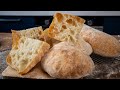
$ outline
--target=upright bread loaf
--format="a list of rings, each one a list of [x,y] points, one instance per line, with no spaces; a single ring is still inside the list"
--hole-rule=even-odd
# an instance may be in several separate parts
[[[57,13],[55,13],[53,19],[53,20],[49,27],[49,36],[56,39],[61,41],[65,41],[72,40],[73,41],[74,40],[75,41],[77,37],[78,34],[82,28],[85,21],[85,20],[79,17],[67,14]]]
[[[102,56],[109,57],[116,57],[120,55],[120,44],[118,40],[114,37],[106,33],[93,28],[84,24],[84,25],[80,33],[80,34],[84,39],[85,41],[89,43],[92,47],[94,52],[95,53]]]
[[[90,57],[90,56],[85,54],[76,48],[72,43],[65,42],[61,42],[57,44],[52,47],[47,54],[43,57],[41,61],[41,65],[43,69],[44,70],[52,77],[62,79],[75,79],[87,76],[87,75],[91,74],[95,66],[94,67],[94,63]]]
[[[49,36],[57,40],[71,42],[78,46],[78,49],[82,49],[82,50],[85,54],[90,55],[92,52],[92,48],[89,43],[85,42],[82,38],[81,36],[81,39],[79,35],[81,28],[82,30],[83,25],[85,21],[85,20],[79,17],[72,15],[69,14],[55,13],[53,20],[49,28],[48,33],[49,31]]]
[[[41,59],[48,50],[49,50],[50,46],[50,45],[45,42],[39,40],[26,37],[20,37],[20,38],[16,38],[16,42],[14,43],[13,41],[13,44],[17,44],[15,45],[13,45],[12,49],[8,55],[6,59],[7,64],[13,68],[20,74],[25,74],[31,70]],[[17,37],[17,35],[15,36]],[[13,38],[15,38],[14,36]]]

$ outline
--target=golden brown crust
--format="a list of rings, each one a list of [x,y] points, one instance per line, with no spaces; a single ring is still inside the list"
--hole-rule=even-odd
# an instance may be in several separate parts
[[[83,77],[90,74],[90,72],[91,74],[94,68],[94,63],[90,57],[90,56],[87,55],[82,52],[75,47],[74,46],[72,43],[65,42],[61,42],[61,43],[54,45],[44,57],[42,58],[41,63],[42,68],[52,77],[56,78],[65,79],[75,79]]]
[[[51,48],[53,46],[52,39],[53,38],[49,37],[48,32],[49,28],[47,28],[43,31],[42,38],[43,36],[43,41],[48,42],[46,43],[50,44]]]
[[[95,29],[86,25],[84,25],[82,30],[81,30],[80,34],[84,39],[86,42],[90,43],[91,47],[92,46],[94,53],[95,53],[102,56],[109,57],[116,57],[120,55],[120,44],[118,40],[114,37],[108,34],[101,31]]]
[[[8,65],[12,67],[11,64],[11,57],[9,53],[6,58],[6,62]]]
[[[13,48],[17,49],[19,38],[20,40],[20,34],[16,32],[18,31],[12,30],[11,30],[12,34],[12,48]]]

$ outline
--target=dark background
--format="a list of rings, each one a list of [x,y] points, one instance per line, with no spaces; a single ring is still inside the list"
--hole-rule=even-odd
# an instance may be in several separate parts
[[[42,26],[44,28],[42,29],[48,28],[50,24],[52,21],[53,17],[51,16],[0,16],[0,19],[12,20],[11,19],[15,21],[0,21],[0,32],[11,32],[11,29],[16,30],[20,30],[34,27],[38,26]],[[92,22],[91,26],[103,26],[103,31],[112,35],[116,35],[120,34],[120,16],[79,16],[85,19],[86,20],[85,24],[89,25],[87,21],[92,20]],[[47,20],[50,22],[46,24],[45,21],[45,20]]]
[[[65,11],[63,10],[68,11],[68,10],[70,11],[72,10],[77,11],[75,10],[80,11],[120,11],[119,0],[1,0],[0,3],[1,4],[0,7],[1,12],[3,10],[21,11],[22,10],[29,11],[33,10],[36,11],[45,10],[43,11],[48,10],[53,10],[57,11],[55,10]]]
[[[35,1],[29,0],[1,0],[0,4],[0,11],[120,11],[120,9],[119,0],[112,0],[108,1],[96,0],[33,0]],[[9,22],[0,21],[0,32],[10,32],[12,28],[13,29],[19,30],[33,27],[38,26],[43,26],[43,28],[45,28],[49,27],[50,22],[48,25],[45,24],[45,20],[49,20],[51,22],[52,21],[52,17],[50,16],[24,16],[26,17],[20,16],[11,16],[7,15],[9,16],[0,16],[0,19],[19,19],[19,21],[7,21]],[[100,26],[102,25],[104,27],[103,31],[107,33],[115,35],[116,34],[120,34],[120,16],[102,16],[96,17],[98,16],[92,16],[88,17],[82,16],[86,19],[92,19],[94,23],[93,24],[93,25]],[[93,20],[93,18],[97,18],[95,19]]]

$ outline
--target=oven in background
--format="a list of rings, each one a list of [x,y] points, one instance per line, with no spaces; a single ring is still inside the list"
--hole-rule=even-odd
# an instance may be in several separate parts
[[[20,30],[29,28],[38,26],[42,26],[44,28],[42,29],[48,28],[50,24],[52,21],[53,17],[51,16],[14,16],[16,17],[12,16],[0,16],[0,32],[11,32],[11,29]],[[79,16],[85,19],[86,20],[85,24],[86,24],[101,31],[105,32],[112,35],[117,35],[119,34],[120,36],[120,16]]]

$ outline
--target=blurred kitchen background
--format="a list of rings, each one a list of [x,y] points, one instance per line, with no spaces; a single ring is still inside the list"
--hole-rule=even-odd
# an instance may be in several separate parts
[[[55,11],[50,11],[52,12],[48,11],[49,12],[45,11],[46,12],[42,11],[34,11],[36,12],[28,11],[30,12],[25,11],[21,12],[11,11],[0,11],[0,32],[4,32],[8,33],[11,32],[11,29],[16,30],[20,30],[34,27],[38,26],[42,26],[44,28],[42,29],[48,28],[53,18],[53,13],[54,15]],[[79,16],[85,19],[86,21],[85,23],[90,26],[107,33],[113,35],[120,35],[120,14],[119,16],[120,12],[119,11],[114,12],[114,11],[112,12],[103,11],[105,12],[96,11],[92,12],[93,11],[87,11],[89,12],[85,11],[86,12],[80,11],[68,11],[70,12],[65,11],[62,13],[67,13]]]

